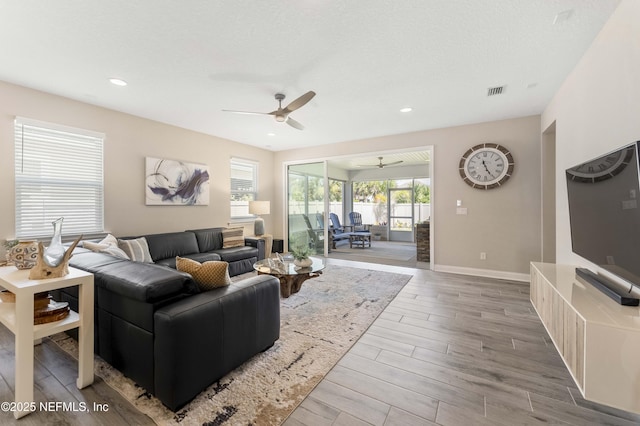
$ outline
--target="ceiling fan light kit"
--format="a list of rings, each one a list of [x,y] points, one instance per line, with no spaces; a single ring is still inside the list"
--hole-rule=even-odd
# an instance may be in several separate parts
[[[316,94],[314,91],[309,91],[296,99],[283,108],[282,103],[286,96],[281,93],[276,93],[275,98],[278,102],[278,109],[268,113],[243,111],[229,110],[224,110],[222,111],[242,114],[263,115],[272,115],[277,122],[285,122],[292,127],[301,130],[305,129],[303,125],[290,117],[289,114],[307,104]]]

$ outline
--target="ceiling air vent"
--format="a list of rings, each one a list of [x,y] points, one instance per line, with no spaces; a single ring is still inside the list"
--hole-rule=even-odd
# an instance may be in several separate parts
[[[491,96],[498,95],[502,94],[505,88],[505,86],[496,86],[498,87],[494,87],[488,88],[487,95],[487,96]]]

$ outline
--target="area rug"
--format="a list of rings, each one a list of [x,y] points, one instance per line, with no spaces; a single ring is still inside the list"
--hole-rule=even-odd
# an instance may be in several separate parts
[[[357,340],[409,280],[412,276],[399,274],[336,266],[329,266],[320,277],[305,281],[300,291],[287,299],[281,299],[281,325],[280,338],[271,349],[256,356],[205,390],[175,414],[164,407],[161,402],[96,356],[95,372],[136,407],[160,425],[279,425],[291,413]],[[51,337],[64,350],[77,358],[77,342],[63,333]]]

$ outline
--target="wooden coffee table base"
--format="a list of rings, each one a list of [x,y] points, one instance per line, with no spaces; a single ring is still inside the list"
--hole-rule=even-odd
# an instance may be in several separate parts
[[[318,277],[323,272],[321,271],[310,273],[305,273],[294,275],[289,275],[275,274],[273,273],[269,274],[265,273],[263,274],[271,275],[279,279],[280,283],[281,291],[281,298],[287,298],[291,295],[297,293],[300,289],[305,281],[309,279]],[[259,275],[264,273],[258,272]]]

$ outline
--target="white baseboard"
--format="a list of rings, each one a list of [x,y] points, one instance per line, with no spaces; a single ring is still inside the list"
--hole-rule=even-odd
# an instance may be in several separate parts
[[[483,277],[525,282],[530,282],[530,275],[528,274],[503,271],[483,269],[463,267],[444,265],[439,265],[433,264],[433,271],[467,275],[478,276]]]

